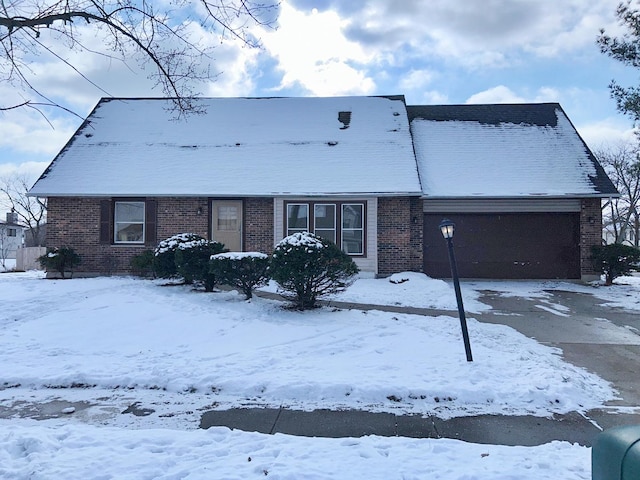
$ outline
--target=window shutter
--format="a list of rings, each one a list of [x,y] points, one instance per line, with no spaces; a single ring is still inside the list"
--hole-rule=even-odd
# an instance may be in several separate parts
[[[111,236],[112,231],[111,224],[111,200],[101,200],[100,203],[100,240],[99,240],[101,244],[111,244]]]
[[[145,244],[149,246],[155,246],[157,243],[157,202],[154,200],[146,200],[145,211]]]

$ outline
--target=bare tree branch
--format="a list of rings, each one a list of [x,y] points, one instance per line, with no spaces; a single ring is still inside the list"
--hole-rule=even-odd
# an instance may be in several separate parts
[[[0,196],[18,216],[22,223],[27,226],[30,238],[37,243],[42,243],[44,240],[41,230],[46,220],[46,199],[26,196],[32,182],[24,175],[14,175],[0,178]]]
[[[640,153],[638,145],[623,143],[603,148],[594,153],[621,195],[619,199],[611,199],[609,207],[610,211],[609,218],[605,222],[605,227],[612,235],[615,243],[630,243],[637,247],[640,240]]]
[[[230,38],[250,47],[259,47],[259,41],[251,35],[250,26],[272,25],[278,10],[278,3],[243,0],[201,0],[194,2],[174,0],[168,4],[170,9],[156,11],[152,2],[132,0],[15,0],[7,2],[3,0],[0,5],[0,81],[5,80],[32,97],[6,105],[0,105],[0,110],[5,111],[38,105],[59,105],[33,85],[29,78],[34,74],[29,66],[31,57],[44,54],[51,56],[107,95],[106,91],[89,78],[60,48],[107,56],[125,62],[136,57],[143,68],[148,63],[154,68],[149,76],[171,101],[179,114],[197,111],[196,86],[199,82],[211,80],[217,76],[210,71],[211,47],[200,45],[200,39],[194,39],[188,28],[197,18],[198,24],[221,39]],[[103,32],[107,39],[104,51],[96,51],[86,46],[79,31],[78,26],[88,27],[96,33]],[[67,45],[61,46],[59,40],[64,40]]]

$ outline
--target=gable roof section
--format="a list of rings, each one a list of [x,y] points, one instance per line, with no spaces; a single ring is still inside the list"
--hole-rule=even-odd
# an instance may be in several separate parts
[[[277,98],[208,98],[198,100],[206,113],[189,117],[186,121],[173,119],[164,99],[102,99],[89,116],[30,191],[30,195],[46,196],[236,196],[333,195],[420,195],[421,191],[403,96],[387,97]]]
[[[473,197],[535,197],[539,196],[562,197],[601,197],[618,196],[617,191],[592,153],[579,135],[558,103],[537,104],[445,105],[407,107],[423,191],[425,197],[448,198]]]

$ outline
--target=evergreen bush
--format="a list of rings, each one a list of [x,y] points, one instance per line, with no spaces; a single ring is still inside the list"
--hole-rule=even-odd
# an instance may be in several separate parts
[[[607,245],[592,247],[592,259],[595,267],[605,274],[605,285],[612,285],[614,280],[621,276],[628,275],[632,272],[640,267],[640,249],[622,244],[615,243]]]
[[[308,232],[299,232],[285,238],[277,244],[272,255],[270,268],[271,276],[284,292],[284,295],[292,300],[296,308],[303,310],[315,307],[318,297],[343,291],[352,283],[359,270],[352,258],[345,253],[334,243]]]
[[[212,241],[201,238],[195,240],[179,243],[175,252],[175,262],[177,274],[181,275],[184,279],[185,283],[202,282],[206,292],[212,292],[217,281],[216,276],[209,270],[209,263],[211,256],[224,252],[224,244],[214,241]]]
[[[72,276],[73,268],[81,263],[81,257],[70,247],[63,246],[59,248],[48,248],[47,253],[39,257],[38,261],[42,267],[48,272],[54,271],[60,274],[61,279],[67,278],[65,273],[69,273],[69,278]]]
[[[266,285],[269,279],[269,258],[266,254],[257,252],[227,252],[211,256],[210,267],[210,271],[219,283],[225,284],[239,289],[244,293],[247,300],[251,299],[255,288]]]
[[[146,250],[131,258],[130,263],[131,269],[133,274],[138,276],[145,277],[151,276],[153,274],[154,252],[151,250]]]
[[[160,242],[154,250],[153,269],[156,276],[162,278],[171,278],[178,275],[175,259],[175,254],[180,244],[205,239],[199,235],[191,233],[181,233],[170,237]]]

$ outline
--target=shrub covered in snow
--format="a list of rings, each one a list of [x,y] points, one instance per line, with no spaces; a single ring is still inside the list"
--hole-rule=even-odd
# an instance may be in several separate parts
[[[318,297],[343,291],[353,282],[355,276],[358,272],[358,268],[350,257],[331,242],[308,232],[299,232],[285,238],[276,245],[271,261],[271,276],[285,293],[294,303],[297,308],[302,310],[314,307]]]
[[[175,263],[177,273],[183,277],[186,283],[191,283],[195,281],[202,282],[206,292],[212,292],[217,280],[214,274],[209,270],[209,263],[211,256],[225,251],[224,246],[222,243],[201,238],[199,239],[179,243],[175,252]]]
[[[175,253],[179,245],[197,240],[205,240],[199,235],[191,233],[181,233],[170,237],[160,242],[154,251],[153,268],[156,275],[161,278],[170,278],[178,275],[175,259]]]
[[[73,271],[73,268],[81,263],[81,257],[70,247],[63,246],[59,248],[48,248],[47,253],[39,257],[38,261],[42,267],[48,272],[54,271],[60,274],[61,278],[66,278],[66,272],[71,276]]]
[[[269,258],[266,254],[257,252],[228,252],[211,256],[210,270],[218,282],[238,288],[244,293],[247,299],[252,298],[253,290],[258,287],[266,285],[269,279]]]
[[[628,275],[634,270],[640,268],[640,249],[622,244],[609,244],[611,245],[597,246],[592,247],[592,259],[595,265],[601,272],[605,274],[605,284],[611,285],[614,279],[624,275]]]

